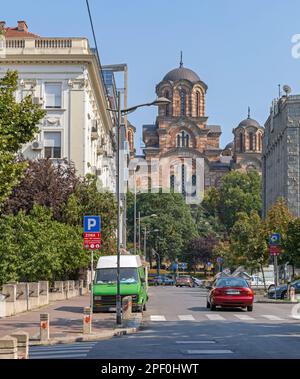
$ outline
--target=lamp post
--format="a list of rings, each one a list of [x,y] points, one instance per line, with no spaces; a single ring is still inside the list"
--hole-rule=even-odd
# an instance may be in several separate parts
[[[117,113],[116,138],[117,145],[116,164],[116,184],[117,206],[117,284],[116,307],[116,321],[117,325],[122,325],[122,310],[121,305],[120,282],[120,233],[121,229],[120,224],[121,205],[120,196],[120,132],[122,121],[122,117],[128,114],[133,112],[139,108],[147,106],[157,106],[169,104],[170,100],[162,97],[158,98],[154,101],[150,103],[146,103],[135,106],[125,109],[121,110],[121,94],[118,90],[117,99],[117,109],[106,109],[109,111]]]

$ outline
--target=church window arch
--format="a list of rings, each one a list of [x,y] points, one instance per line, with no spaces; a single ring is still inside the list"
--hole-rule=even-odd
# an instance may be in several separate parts
[[[250,151],[254,151],[254,133],[252,132],[250,132],[248,136],[249,140],[249,149]]]
[[[168,116],[170,115],[170,104],[166,104],[165,107],[165,115]],[[168,99],[170,99],[170,94],[168,90],[166,90],[165,93],[164,97]]]
[[[239,151],[242,152],[243,152],[243,133],[240,133],[239,138]]]
[[[196,93],[196,117],[200,117],[200,93],[198,90]]]
[[[186,115],[186,92],[183,90],[181,90],[180,93],[180,115]]]
[[[178,134],[177,135],[177,147],[190,147],[190,137],[188,133],[184,131],[182,131]]]

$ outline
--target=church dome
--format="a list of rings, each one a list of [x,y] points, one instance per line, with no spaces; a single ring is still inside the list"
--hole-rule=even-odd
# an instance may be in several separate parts
[[[186,80],[191,82],[194,83],[201,81],[199,77],[195,72],[190,69],[189,69],[182,66],[178,68],[172,70],[166,74],[163,80],[166,81],[170,81],[174,82],[180,80]]]
[[[228,143],[225,148],[224,150],[232,150],[234,146],[234,142],[233,141],[229,143]]]
[[[249,117],[248,118],[240,122],[240,125],[239,123],[238,127],[242,127],[244,128],[253,126],[259,128],[260,128],[260,127],[259,123],[255,120]]]

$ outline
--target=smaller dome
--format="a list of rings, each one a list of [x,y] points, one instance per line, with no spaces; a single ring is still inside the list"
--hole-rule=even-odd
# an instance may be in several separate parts
[[[255,120],[249,117],[249,118],[246,119],[240,122],[241,123],[237,126],[239,127],[243,127],[243,128],[252,126],[255,127],[260,128],[260,127],[259,123]]]
[[[173,70],[166,74],[163,80],[166,81],[172,81],[172,82],[184,79],[185,80],[187,80],[193,83],[200,81],[200,79],[198,75],[193,71],[187,68],[183,67],[180,67]]]
[[[224,150],[232,150],[234,146],[234,142],[233,141],[229,143],[228,143],[225,148]]]

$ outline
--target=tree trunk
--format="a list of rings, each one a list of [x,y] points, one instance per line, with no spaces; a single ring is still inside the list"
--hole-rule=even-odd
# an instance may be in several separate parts
[[[264,288],[266,292],[267,290],[267,288],[265,279],[264,268],[263,270],[263,265],[261,262],[260,267],[261,265],[261,270],[263,278]]]

